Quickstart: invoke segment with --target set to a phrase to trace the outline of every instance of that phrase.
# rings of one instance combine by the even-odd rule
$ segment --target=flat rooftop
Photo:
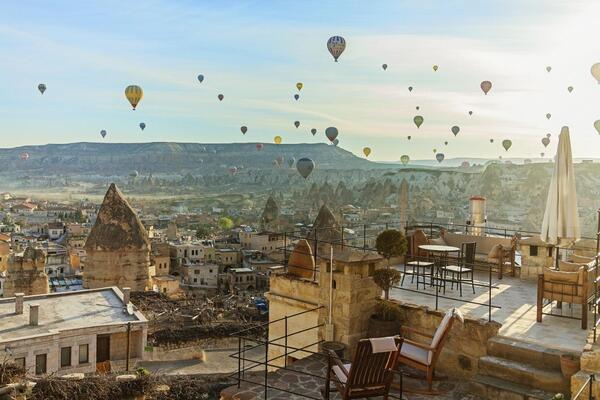
[[[130,315],[124,308],[121,292],[115,286],[107,288],[29,296],[25,296],[23,314],[15,315],[15,298],[0,299],[0,343],[23,337],[48,334],[52,332],[74,329],[131,322],[145,322],[146,320],[141,313],[137,312]],[[29,304],[39,304],[39,326],[34,326],[29,325]]]

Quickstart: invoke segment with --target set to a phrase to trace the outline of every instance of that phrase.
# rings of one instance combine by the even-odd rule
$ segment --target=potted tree
[[[388,260],[387,266],[389,269],[390,263],[390,259],[394,257],[400,257],[405,255],[407,251],[407,241],[403,234],[400,231],[393,229],[382,231],[377,237],[376,242],[376,248],[378,253]],[[387,298],[387,292],[386,294],[386,300]]]
[[[369,337],[379,337],[392,336],[399,333],[398,313],[399,309],[397,305],[389,300],[389,290],[400,281],[401,275],[396,269],[385,268],[376,270],[373,275],[374,282],[378,285],[385,294],[385,299],[379,299],[374,312],[371,316],[368,331]]]

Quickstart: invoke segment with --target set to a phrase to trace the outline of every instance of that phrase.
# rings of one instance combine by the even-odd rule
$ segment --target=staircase
[[[569,397],[570,389],[569,381],[562,374],[560,368],[560,352],[533,344],[498,336],[489,340],[487,346],[488,355],[479,358],[479,372],[470,383],[471,392],[485,399],[492,400],[500,399],[513,400],[550,400],[554,394],[560,392]]]

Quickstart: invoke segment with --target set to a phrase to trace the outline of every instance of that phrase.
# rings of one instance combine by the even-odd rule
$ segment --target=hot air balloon
[[[295,121],[294,124],[294,125],[297,129],[300,125],[300,122],[299,121]]]
[[[592,65],[591,69],[591,73],[593,76],[598,82],[600,85],[600,63],[596,63]]]
[[[143,132],[144,128],[145,130],[146,124],[143,122],[142,122],[139,124],[139,126]]]
[[[290,168],[294,165],[295,159],[294,157],[290,158],[288,161],[288,165]]]
[[[444,143],[445,145],[449,145],[447,144],[450,142],[446,141]]]
[[[412,92],[413,88],[414,87],[410,86],[408,88],[409,92]]]
[[[337,62],[339,57],[345,49],[346,45],[345,39],[340,36],[333,36],[329,38],[327,43],[327,47],[330,53],[334,58],[335,62]]]
[[[241,128],[240,129],[243,134],[245,134],[247,132],[248,128],[245,126],[241,126]]]
[[[297,170],[301,176],[305,179],[311,174],[315,167],[315,162],[308,158],[302,158],[297,161],[296,166]]]
[[[436,71],[437,71],[439,67],[437,66],[439,65],[433,65],[433,70]]]
[[[372,150],[368,147],[364,147],[363,149],[363,153],[367,158],[370,155],[371,151]]]
[[[221,101],[224,99],[224,95],[222,94],[218,94],[218,98],[220,102]]]
[[[468,111],[469,115],[472,115],[473,113],[473,111]]]
[[[572,92],[574,88],[571,86],[570,85],[567,89],[570,94]]]
[[[551,136],[551,134],[549,133],[545,136],[548,138],[552,137]]]
[[[141,87],[136,85],[130,85],[125,88],[125,96],[132,106],[135,111],[136,107],[143,97],[143,91]]]
[[[551,118],[551,114],[549,113],[547,113],[546,116],[547,119],[550,119]]]
[[[256,145],[256,149],[259,151],[261,151],[263,148],[265,146],[261,143],[257,143]]]
[[[281,136],[275,136],[274,139],[274,143],[278,145],[281,144],[282,140]]]
[[[313,136],[317,133],[317,129],[313,128],[312,127],[311,132]]]
[[[421,126],[424,120],[422,116],[418,115],[413,118],[413,120],[414,122],[418,129]]]
[[[451,130],[455,137],[459,132],[460,130],[461,129],[457,126],[453,126],[451,129]]]
[[[421,108],[418,106],[416,106],[416,110],[419,110]]]
[[[480,85],[481,88],[485,95],[487,95],[487,94],[491,88],[492,87],[492,83],[489,81],[482,81]]]
[[[237,171],[238,170],[237,167],[233,166],[232,166],[228,168],[228,172],[232,175],[234,175]]]
[[[542,141],[541,139],[543,145],[545,146],[543,147],[547,147],[549,145],[550,141],[550,139],[546,137],[544,137],[543,139],[542,137]]]
[[[552,68],[550,67],[552,66],[546,66],[546,71],[549,72],[550,72]]]
[[[406,137],[408,138],[406,139],[411,140],[411,136],[410,135]]]
[[[296,82],[296,87],[298,90],[299,92],[303,87],[303,83],[299,82],[297,84]]]
[[[300,97],[299,94],[294,94],[294,96],[293,96],[296,101],[299,100]]]
[[[402,155],[400,159],[401,163],[404,165],[406,165],[408,163],[410,159],[408,155]]]
[[[46,90],[46,85],[42,83],[41,83],[38,85],[38,89],[42,95],[43,95]]]
[[[328,127],[325,132],[327,138],[332,142],[336,139],[338,135],[338,131],[337,128],[333,127]]]
[[[594,123],[594,126],[598,133],[600,134],[600,120],[596,120]]]
[[[502,141],[502,145],[505,150],[508,151],[512,145],[512,141],[507,139]]]
[[[101,130],[100,133],[103,139],[107,134],[107,131],[105,130]]]
[[[490,143],[493,143],[494,141],[493,137],[491,140],[490,138]]]
[[[387,70],[387,66],[388,68],[387,64],[383,64],[382,67],[384,71]]]
[[[29,153],[25,152],[24,152],[20,154],[20,159],[24,161],[28,160],[30,157]]]
[[[202,83],[204,79],[204,75],[200,74],[197,77],[198,81],[201,83]]]
[[[433,151],[434,154],[437,153],[437,149],[434,148]]]
[[[437,153],[436,156],[437,161],[440,163],[444,160],[445,157],[443,153]]]
[[[334,146],[338,146],[339,142],[339,139],[335,138],[337,139],[333,140],[333,142],[332,142]]]

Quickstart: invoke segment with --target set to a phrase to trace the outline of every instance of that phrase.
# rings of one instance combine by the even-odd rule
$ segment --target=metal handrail
[[[579,400],[587,387],[588,390],[588,400],[595,400],[595,396],[593,396],[593,383],[595,380],[595,376],[594,374],[590,374],[586,381],[584,383],[575,395],[571,400]]]

